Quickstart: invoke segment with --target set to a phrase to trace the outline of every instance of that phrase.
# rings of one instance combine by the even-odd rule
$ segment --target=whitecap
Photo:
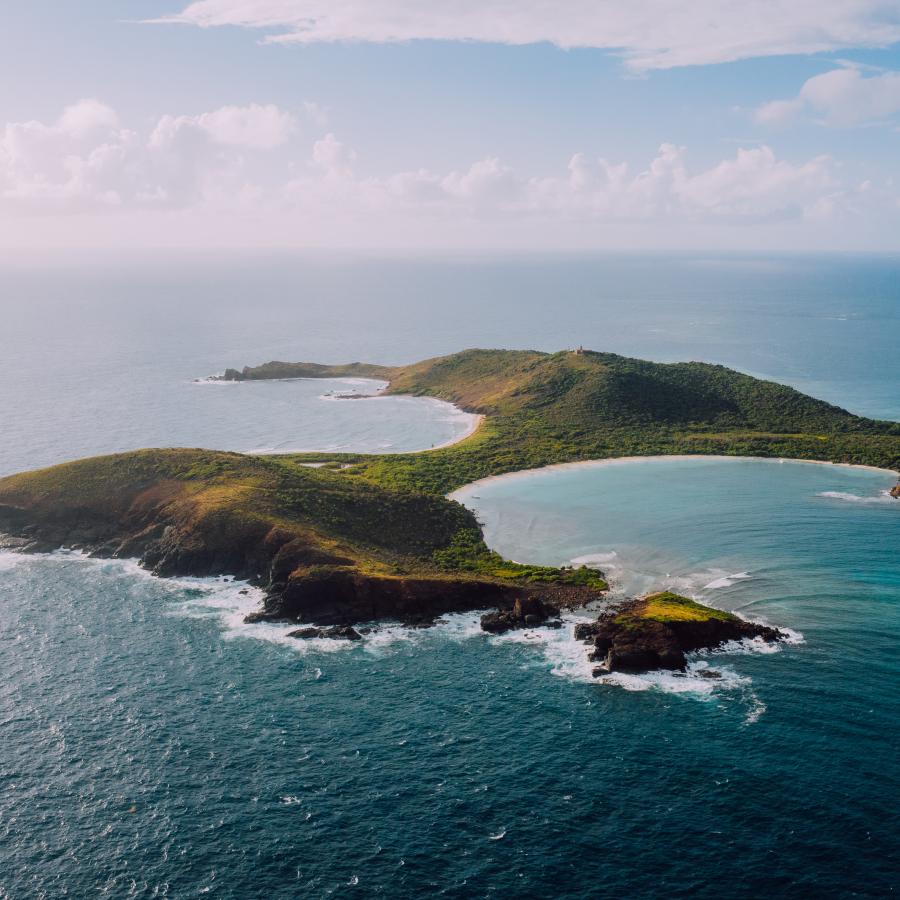
[[[711,581],[703,586],[702,590],[713,590],[732,586],[736,582],[740,580],[745,580],[752,577],[746,572],[740,572],[715,578]]]
[[[29,555],[13,551],[0,551],[0,572],[5,571],[11,571],[29,559]]]
[[[607,552],[601,552],[575,557],[570,560],[570,564],[574,566],[586,566],[592,568],[610,567],[613,562],[618,556],[617,551],[611,551]]]
[[[827,491],[818,493],[817,496],[825,498],[855,503],[868,504],[896,504],[900,509],[900,501],[891,496],[889,491],[885,490],[876,495],[872,495],[862,496],[848,492],[836,491]]]
[[[745,689],[752,683],[749,677],[740,675],[727,667],[711,667],[708,661],[701,659],[693,659],[689,661],[685,672],[658,670],[640,674],[616,672],[601,676],[598,681],[605,684],[618,686],[630,691],[658,690],[664,693],[683,695],[702,700],[712,699],[716,695],[722,692]]]
[[[488,840],[493,841],[497,841],[503,839],[507,833],[507,829],[503,829],[495,834],[491,834],[488,836]]]

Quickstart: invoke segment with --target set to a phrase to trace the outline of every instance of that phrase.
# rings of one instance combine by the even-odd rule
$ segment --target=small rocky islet
[[[702,650],[712,650],[731,642],[756,639],[772,644],[788,636],[779,629],[747,621],[734,614],[706,606],[674,592],[662,591],[622,602],[603,612],[596,621],[575,624],[574,637],[589,647],[589,660],[598,663],[592,673],[596,677],[616,672],[636,674],[657,670],[685,671],[687,665],[686,654]],[[494,634],[516,629],[535,627],[562,627],[559,608],[533,597],[517,600],[511,608],[486,613],[481,619],[481,629]]]

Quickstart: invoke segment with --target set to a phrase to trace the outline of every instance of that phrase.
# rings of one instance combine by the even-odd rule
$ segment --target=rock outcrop
[[[558,618],[559,614],[559,608],[545,601],[539,596],[517,597],[511,608],[497,610],[486,614],[481,617],[481,627],[484,631],[495,634],[517,629],[540,626],[560,627],[561,623]]]
[[[890,496],[896,499],[900,499],[900,481],[898,484],[893,487],[890,492]]]
[[[296,630],[288,633],[288,637],[299,639],[311,639],[315,638],[334,639],[354,641],[362,640],[362,635],[351,626],[347,625],[343,626],[333,626],[329,628],[325,628],[309,627]]]
[[[670,592],[663,592],[628,602],[602,616],[595,622],[576,625],[575,636],[593,647],[588,659],[600,664],[594,671],[595,676],[616,672],[639,673],[660,669],[684,670],[686,666],[686,653],[702,649],[713,649],[730,641],[758,638],[768,642],[783,639],[784,634],[775,628],[748,622],[732,614],[710,608]]]

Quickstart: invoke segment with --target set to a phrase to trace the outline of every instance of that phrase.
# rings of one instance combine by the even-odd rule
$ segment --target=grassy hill
[[[390,381],[389,393],[431,396],[452,402],[468,411],[484,414],[488,419],[476,435],[459,445],[430,453],[385,456],[309,455],[305,458],[354,464],[346,471],[384,484],[443,494],[479,477],[559,462],[633,455],[696,453],[804,458],[865,464],[900,470],[900,424],[866,419],[777,383],[754,378],[721,366],[702,363],[661,364],[603,353],[470,350],[380,372]]]
[[[230,574],[253,579],[270,591],[270,616],[343,623],[392,616],[418,620],[448,611],[502,604],[534,589],[555,590],[562,602],[586,599],[607,587],[598,572],[518,565],[504,560],[485,546],[475,516],[458,504],[434,495],[401,491],[271,458],[201,450],[149,450],[88,459],[0,479],[0,531],[17,537],[32,551],[76,547],[101,556],[137,557],[160,576]]]
[[[158,574],[231,574],[253,578],[269,590],[264,615],[330,624],[389,617],[425,619],[444,612],[508,604],[522,594],[541,593],[555,605],[581,604],[607,587],[599,572],[512,564],[487,549],[475,516],[443,495],[483,476],[567,461],[628,455],[679,453],[719,453],[810,458],[900,468],[900,424],[862,418],[789,388],[712,365],[693,363],[664,365],[599,353],[472,350],[403,367],[274,363],[227,373],[226,378],[372,376],[390,380],[389,392],[433,396],[487,416],[481,428],[464,442],[437,451],[395,455],[305,454],[264,458],[202,450],[149,450],[91,459],[0,479],[0,532],[11,534],[33,550],[73,545],[103,556],[137,556]]]

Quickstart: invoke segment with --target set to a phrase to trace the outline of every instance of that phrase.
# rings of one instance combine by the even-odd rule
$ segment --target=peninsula
[[[708,454],[799,458],[900,469],[900,424],[866,419],[782,385],[703,363],[658,364],[607,353],[470,350],[401,367],[271,362],[259,367],[227,370],[224,379],[371,377],[389,382],[387,393],[437,397],[484,418],[476,432],[457,444],[427,452],[387,455],[315,453],[262,457],[195,449],[146,450],[84,460],[0,479],[0,529],[15,546],[34,551],[72,546],[100,556],[139,557],[143,565],[160,575],[232,575],[253,580],[266,590],[265,604],[254,617],[341,627],[386,617],[424,624],[447,612],[497,607],[503,614],[489,621],[488,628],[522,627],[551,616],[561,607],[580,607],[602,596],[608,585],[597,570],[524,565],[504,560],[486,546],[475,515],[445,495],[483,477],[564,462],[639,455]],[[717,612],[695,604],[690,615],[721,620]]]

